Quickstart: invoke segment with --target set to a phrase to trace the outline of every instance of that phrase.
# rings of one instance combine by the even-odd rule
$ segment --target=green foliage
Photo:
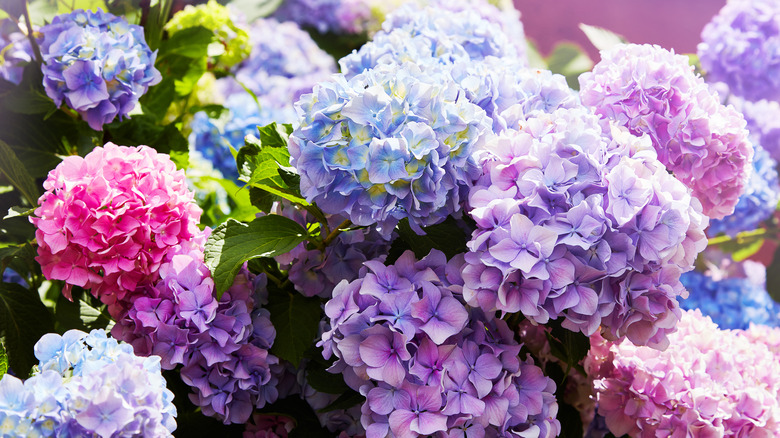
[[[27,171],[12,149],[4,142],[0,139],[0,174],[4,175],[13,186],[18,189],[31,206],[37,205],[39,194],[38,187],[33,178]]]
[[[283,0],[234,0],[229,3],[236,10],[241,10],[247,22],[252,22],[258,18],[269,16],[282,4]]]
[[[584,369],[580,363],[582,359],[586,356],[590,348],[590,342],[588,337],[579,332],[573,332],[562,327],[560,319],[559,320],[551,321],[546,325],[552,329],[550,333],[545,333],[550,344],[551,354],[562,361],[567,367],[566,371],[573,369],[585,375]]]
[[[290,287],[282,289],[269,284],[269,302],[266,308],[270,313],[270,318],[276,331],[276,338],[270,352],[280,358],[288,361],[294,365],[298,366],[317,336],[322,311],[319,298],[313,297],[305,297]]]
[[[766,284],[767,290],[770,295],[776,302],[780,302],[780,246],[778,246],[774,253],[771,264],[767,267],[766,274]]]
[[[550,71],[565,76],[568,84],[572,89],[579,90],[579,85],[578,78],[581,73],[588,71],[593,67],[594,63],[586,53],[580,47],[575,44],[565,42],[556,45],[549,57],[545,60]]]
[[[114,322],[108,313],[106,306],[81,288],[73,287],[72,294],[73,301],[69,300],[63,295],[59,289],[55,290],[56,294],[56,299],[54,317],[55,330],[59,333],[63,333],[68,330],[72,329],[76,329],[88,332],[94,329],[109,329],[113,326]]]
[[[7,347],[8,363],[17,375],[26,376],[33,365],[37,362],[33,353],[33,345],[45,334],[53,331],[54,327],[51,315],[40,299],[36,291],[29,290],[17,284],[5,283],[0,283],[0,336],[0,341]]]
[[[273,257],[290,251],[307,237],[306,230],[294,221],[285,217],[276,215],[270,215],[257,218],[248,224],[231,219],[220,225],[212,232],[205,245],[205,261],[213,276],[218,298],[232,285],[234,279],[243,263],[254,258],[263,257]]]
[[[123,121],[113,122],[105,127],[108,139],[116,144],[128,146],[148,145],[161,153],[169,154],[171,158],[179,168],[184,169],[188,168],[188,142],[174,123],[160,125],[155,117],[150,115],[137,115]]]
[[[8,369],[8,357],[2,342],[0,342],[0,380],[7,373]]]
[[[767,229],[761,228],[760,229],[741,232],[733,237],[722,234],[708,240],[708,247],[718,247],[718,249],[731,254],[733,260],[737,262],[742,261],[750,257],[760,250],[764,243],[768,233],[771,233]]]

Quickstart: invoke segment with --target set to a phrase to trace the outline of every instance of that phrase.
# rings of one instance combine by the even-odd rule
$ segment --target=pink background
[[[578,27],[578,23],[583,23],[603,27],[625,36],[630,43],[654,43],[668,49],[673,49],[678,53],[695,53],[702,28],[725,4],[727,0],[514,0],[514,4],[521,12],[526,35],[536,42],[537,46],[543,55],[547,55],[556,43],[564,40],[577,42],[584,48],[596,63],[599,59],[598,52],[587,40]]]

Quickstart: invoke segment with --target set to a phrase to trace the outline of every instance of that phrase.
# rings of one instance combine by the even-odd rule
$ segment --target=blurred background
[[[579,23],[602,27],[622,35],[631,43],[654,43],[668,49],[673,49],[678,53],[695,53],[703,26],[726,4],[725,0],[514,0],[515,7],[521,11],[526,34],[536,45],[543,56],[549,55],[557,42],[570,41],[579,44],[595,62],[599,60],[598,51],[587,40],[584,34],[578,27]]]

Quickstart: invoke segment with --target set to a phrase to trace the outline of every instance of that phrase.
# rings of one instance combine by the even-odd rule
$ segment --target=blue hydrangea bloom
[[[775,0],[730,0],[704,28],[701,35],[702,41],[699,45],[697,51],[702,66],[709,82],[725,82],[735,95],[754,101],[762,99],[776,100],[780,98],[780,3]]]
[[[26,288],[28,287],[28,283],[15,271],[7,267],[2,274],[2,283],[13,283],[18,284]]]
[[[275,12],[273,16],[281,21],[292,21],[304,27],[314,28],[321,33],[331,32],[336,33],[360,33],[365,31],[365,23],[371,19],[371,10],[367,2],[363,0],[288,0],[283,2]]]
[[[707,233],[711,236],[723,233],[733,236],[742,231],[752,230],[758,227],[761,222],[772,216],[780,199],[780,184],[778,180],[777,163],[761,146],[756,145],[753,164],[754,169],[745,191],[740,197],[736,206],[734,213],[719,220],[712,220]]]
[[[238,173],[235,160],[231,152],[231,147],[237,150],[244,145],[244,139],[246,135],[258,135],[257,127],[266,125],[272,122],[283,123],[292,123],[297,119],[294,110],[291,106],[279,108],[268,106],[259,107],[252,97],[245,93],[230,95],[224,105],[229,110],[223,118],[217,119],[212,119],[204,112],[196,113],[191,124],[190,145],[204,157],[213,163],[214,168],[227,178],[238,179]]]
[[[690,291],[687,299],[678,298],[681,308],[687,310],[700,309],[703,314],[709,316],[721,329],[747,329],[751,323],[773,326],[780,326],[780,305],[770,297],[764,286],[758,285],[746,278],[728,278],[717,281],[701,272],[693,271],[681,275],[680,281]]]
[[[123,118],[130,112],[147,89],[161,80],[161,75],[154,67],[156,52],[151,51],[145,41],[143,30],[140,26],[128,24],[125,19],[100,10],[96,12],[77,10],[71,13],[55,16],[51,23],[39,29],[42,35],[41,49],[44,62],[42,69],[46,93],[59,107],[64,102],[79,113],[94,130],[102,130],[102,126],[113,121],[116,117]]]
[[[136,436],[171,437],[175,428],[176,407],[172,404],[173,395],[162,376],[159,357],[140,358],[133,354],[133,348],[128,344],[119,344],[115,339],[109,338],[103,330],[95,330],[88,334],[77,330],[70,330],[63,335],[51,334],[44,335],[33,348],[40,362],[32,377],[24,382],[13,376],[7,375],[0,381],[0,436],[78,437],[91,436],[132,437]]]
[[[345,214],[355,224],[367,226],[375,223],[383,235],[388,235],[400,219],[407,218],[414,229],[440,222],[450,214],[460,210],[460,204],[473,180],[479,176],[479,170],[473,154],[481,145],[491,123],[482,109],[468,101],[457,86],[446,78],[424,74],[414,63],[382,65],[348,79],[339,75],[314,87],[313,93],[302,96],[296,107],[301,118],[300,125],[291,135],[289,145],[291,161],[301,176],[301,191],[307,200],[316,202],[326,214]]]

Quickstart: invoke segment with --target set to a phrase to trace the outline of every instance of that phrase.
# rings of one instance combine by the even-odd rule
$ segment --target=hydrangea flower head
[[[142,358],[134,355],[131,347],[106,336],[102,330],[95,330],[88,334],[77,330],[70,330],[63,335],[45,334],[35,345],[35,353],[40,362],[32,376],[22,384],[18,378],[6,374],[0,382],[0,420],[3,436],[41,436],[45,437],[96,436],[130,437],[138,436],[170,437],[176,426],[176,409],[172,402],[173,396],[162,376],[159,361],[156,357]]]
[[[325,359],[335,355],[337,359],[329,370],[343,373],[346,383],[366,396],[361,421],[368,436],[413,437],[437,434],[452,436],[467,430],[480,436],[511,436],[522,432],[531,437],[556,436],[560,431],[560,424],[556,418],[555,385],[530,358],[520,360],[520,347],[505,322],[477,309],[466,309],[461,298],[463,256],[456,256],[448,262],[443,253],[434,250],[422,260],[416,260],[409,250],[392,265],[387,266],[377,261],[365,262],[366,269],[356,281],[338,283],[325,310],[330,328],[321,335]]]
[[[721,105],[716,94],[712,93],[701,77],[695,75],[685,56],[677,55],[658,46],[642,45],[619,45],[602,53],[602,59],[591,71],[580,76],[580,94],[583,104],[594,108],[596,113],[627,127],[634,135],[649,134],[661,162],[681,181],[693,190],[693,195],[699,199],[707,216],[718,219],[732,213],[740,195],[746,187],[751,169],[753,150],[747,138],[744,119],[734,108]]]
[[[334,76],[332,80],[318,84],[311,94],[304,95],[296,106],[302,121],[290,137],[291,165],[295,166],[301,176],[301,191],[307,200],[316,202],[326,214],[345,214],[355,225],[376,225],[387,236],[398,221],[406,217],[414,229],[440,222],[450,214],[459,210],[463,196],[479,170],[472,155],[482,143],[489,128],[489,122],[482,109],[466,100],[455,84],[422,74],[414,64],[406,63],[402,65],[384,65],[364,72],[348,80],[342,76]]]
[[[776,161],[780,160],[780,102],[776,101],[762,100],[754,102],[736,98],[730,96],[729,101],[735,108],[743,114],[747,123],[747,128],[750,134],[750,138],[754,145],[759,145],[769,153],[772,158]]]
[[[658,160],[647,138],[637,138],[619,126],[607,132],[599,118],[582,106],[556,108],[550,113],[534,108],[523,118],[522,102],[512,109],[518,114],[506,117],[511,127],[488,143],[482,156],[483,175],[470,191],[468,212],[477,226],[468,245],[470,252],[465,256],[463,296],[469,304],[489,311],[520,312],[540,325],[563,316],[563,327],[590,335],[601,327],[607,337],[617,338],[628,336],[634,343],[662,348],[680,313],[674,297],[685,292],[679,282],[680,272],[692,269],[696,255],[706,246],[706,218],[701,214],[700,205]]]
[[[725,82],[735,95],[755,102],[762,99],[775,100],[780,99],[780,4],[772,0],[729,0],[726,4],[703,29],[697,51],[702,67],[709,82]]]
[[[775,211],[780,198],[780,181],[778,180],[777,163],[766,150],[756,144],[754,153],[753,170],[750,176],[749,183],[745,191],[740,197],[733,214],[727,216],[720,220],[712,220],[707,233],[711,236],[723,233],[733,236],[740,232],[756,229],[763,221],[771,217]]]
[[[85,157],[69,156],[50,172],[44,184],[45,192],[39,200],[39,206],[30,220],[37,227],[38,260],[46,278],[90,289],[94,295],[110,306],[142,282],[155,280],[165,255],[169,250],[199,233],[197,226],[202,211],[192,202],[193,194],[187,188],[183,171],[178,171],[169,157],[147,146],[127,147],[108,143],[103,147],[97,147]]]
[[[233,20],[229,9],[215,0],[211,0],[207,3],[195,6],[188,5],[172,17],[164,27],[171,36],[184,29],[200,26],[213,31],[218,40],[217,46],[220,50],[218,55],[211,55],[209,61],[211,66],[227,69],[237,64],[249,56],[251,48],[247,31],[236,25]]]
[[[41,28],[42,40],[40,46],[44,62],[42,68],[46,93],[58,107],[64,102],[79,113],[94,130],[102,130],[102,126],[113,121],[116,117],[123,118],[130,112],[147,89],[161,80],[161,75],[154,67],[156,52],[151,51],[145,41],[143,30],[140,26],[128,24],[125,19],[99,10],[97,12],[78,10],[67,14],[55,16],[51,23]]]
[[[235,74],[238,81],[255,93],[263,107],[267,106],[291,108],[293,104],[302,94],[311,92],[313,85],[336,72],[336,64],[332,57],[317,46],[308,33],[299,28],[294,22],[279,22],[274,19],[258,19],[250,26],[250,40],[252,47],[250,56],[238,66]],[[243,88],[232,82],[227,94],[244,92]]]
[[[373,0],[289,0],[282,3],[273,16],[280,21],[292,21],[303,27],[312,28],[321,33],[335,33],[340,34],[344,33],[357,34],[365,32],[368,28],[369,24],[375,20],[372,11],[372,5],[376,2]],[[392,4],[397,0],[391,0]]]
[[[0,78],[17,85],[21,82],[23,70],[25,65],[33,60],[33,51],[29,40],[26,35],[19,31],[18,26],[9,18],[0,20]]]
[[[777,436],[780,432],[780,363],[777,356],[761,342],[753,343],[739,331],[721,330],[707,317],[696,311],[685,311],[676,332],[670,335],[670,345],[664,352],[636,346],[628,341],[614,343],[604,340],[597,335],[591,337],[591,350],[586,361],[586,367],[594,381],[599,414],[605,417],[608,428],[616,436],[626,435],[638,437],[709,435],[714,436]]]

